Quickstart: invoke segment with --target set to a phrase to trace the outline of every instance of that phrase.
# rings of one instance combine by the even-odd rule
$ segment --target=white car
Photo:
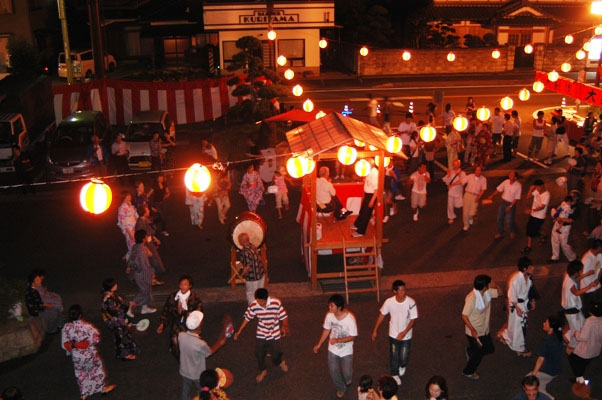
[[[73,77],[78,79],[85,78],[89,79],[93,77],[95,73],[95,68],[93,54],[92,50],[86,50],[84,51],[72,51],[71,56],[73,73]],[[60,52],[58,62],[58,76],[60,77],[67,78],[67,68],[65,60],[65,54]],[[113,71],[116,66],[116,62],[113,56],[107,53],[104,58],[105,64],[105,68],[109,71]]]
[[[165,143],[167,135],[175,144],[176,136],[175,124],[167,111],[158,110],[156,111],[142,111],[135,114],[132,119],[128,127],[125,140],[130,146],[130,153],[128,163],[131,169],[149,169],[151,166],[150,149],[150,142],[154,133],[157,131]],[[163,149],[164,154],[168,149]]]

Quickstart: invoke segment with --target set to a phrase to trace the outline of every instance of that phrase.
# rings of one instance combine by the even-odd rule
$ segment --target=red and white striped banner
[[[102,111],[112,125],[127,125],[134,114],[140,111],[153,110],[165,110],[169,112],[176,124],[182,124],[205,121],[217,118],[223,115],[234,105],[238,103],[241,98],[231,95],[236,86],[228,86],[227,82],[230,77],[193,81],[171,82],[146,82],[115,80],[107,79],[80,84],[53,86],[55,117],[57,124],[73,112],[79,110],[91,110]]]

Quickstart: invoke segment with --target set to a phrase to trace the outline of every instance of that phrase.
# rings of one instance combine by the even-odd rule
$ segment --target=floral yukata
[[[126,314],[130,305],[119,296],[113,295],[105,295],[101,308],[103,319],[105,323],[114,334],[114,338],[116,349],[116,357],[123,359],[131,355],[137,355],[139,351],[135,342],[128,328],[129,321]]]
[[[259,204],[263,199],[264,187],[262,179],[257,171],[253,171],[251,172],[246,172],[243,178],[240,188],[239,193],[244,196],[247,202],[248,207],[250,211],[255,212]]]
[[[75,376],[78,382],[80,393],[82,397],[87,397],[103,391],[106,385],[106,375],[103,362],[97,351],[96,346],[100,340],[100,336],[98,330],[91,324],[82,320],[77,320],[65,324],[62,331],[62,335],[61,344],[67,355],[71,355],[74,367]]]
[[[204,194],[197,195],[187,190],[186,191],[185,204],[189,206],[190,210],[190,215],[192,224],[201,227],[204,219],[204,204],[206,199],[206,195]]]
[[[128,251],[126,255],[126,259],[130,255],[131,249],[135,242],[133,235],[135,231],[136,222],[139,216],[134,206],[123,201],[118,210],[118,220],[117,224],[125,237]],[[128,232],[132,233],[131,237]]]

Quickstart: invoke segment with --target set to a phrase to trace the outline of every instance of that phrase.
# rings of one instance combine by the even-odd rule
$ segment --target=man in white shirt
[[[465,172],[461,170],[461,164],[460,160],[453,160],[453,169],[448,169],[446,175],[442,180],[447,186],[448,191],[447,206],[447,210],[448,224],[453,224],[456,217],[454,208],[461,208],[463,204],[463,186],[466,181],[466,176]]]
[[[351,233],[351,236],[356,237],[360,237],[364,235],[373,212],[374,207],[376,203],[378,186],[379,172],[379,168],[374,168],[372,159],[370,162],[372,167],[369,173],[365,178],[364,185],[364,195],[358,217],[350,227],[350,228],[356,231]]]
[[[474,280],[473,289],[465,298],[465,304],[461,315],[465,325],[465,332],[469,345],[465,350],[467,358],[467,363],[463,371],[464,376],[474,380],[479,379],[476,371],[484,355],[490,354],[494,352],[494,346],[489,332],[490,327],[491,299],[498,297],[498,288],[489,275],[478,275]]]
[[[482,166],[476,165],[474,173],[467,176],[464,183],[466,184],[464,191],[463,204],[463,221],[464,225],[463,230],[467,231],[470,225],[472,225],[478,209],[478,205],[480,200],[487,188],[487,180],[482,174]]]
[[[325,212],[323,213],[333,212],[334,217],[339,220],[344,219],[353,212],[345,209],[336,195],[336,190],[333,185],[329,180],[329,168],[323,165],[319,170],[319,177],[316,181],[316,196],[317,208],[319,212]]]
[[[495,236],[495,240],[504,236],[504,222],[508,223],[511,238],[514,239],[516,235],[515,217],[516,203],[520,200],[522,188],[521,184],[517,181],[518,177],[516,171],[509,171],[508,179],[504,180],[488,198],[488,200],[492,200],[497,194],[501,194],[502,200],[499,206],[497,220],[498,232]]]
[[[395,280],[392,286],[393,296],[388,298],[383,304],[381,308],[372,333],[372,341],[376,340],[378,327],[383,323],[386,314],[390,315],[389,329],[390,359],[390,373],[399,385],[401,384],[401,378],[405,373],[409,359],[410,351],[410,342],[412,337],[413,327],[418,316],[416,304],[414,299],[406,295],[406,287],[404,282],[400,280]]]
[[[565,316],[569,326],[569,331],[565,333],[565,337],[569,340],[568,346],[574,349],[578,342],[575,336],[575,332],[580,331],[585,321],[584,315],[582,313],[582,302],[580,296],[590,289],[599,285],[599,277],[595,275],[593,280],[586,286],[579,285],[580,280],[594,274],[594,271],[588,272],[587,276],[583,271],[583,264],[578,260],[572,260],[567,266],[567,271],[564,276],[562,286],[561,305],[564,311]]]
[[[410,156],[410,141],[412,132],[417,130],[416,126],[413,121],[413,115],[411,112],[407,112],[405,117],[405,121],[401,122],[398,128],[398,133],[397,133],[400,137],[402,141],[403,148],[403,152],[408,156]]]
[[[426,163],[422,163],[417,170],[410,177],[407,182],[408,185],[412,185],[411,198],[411,206],[413,213],[413,220],[418,222],[419,214],[419,210],[426,205],[427,193],[427,183],[431,182],[430,174],[427,171]]]
[[[328,365],[330,374],[337,390],[336,394],[337,398],[343,398],[347,388],[352,383],[353,367],[353,344],[358,334],[356,318],[352,313],[345,309],[345,300],[341,295],[336,294],[331,296],[328,302],[328,311],[324,321],[322,334],[318,342],[313,349],[316,355],[324,341],[329,337],[328,346]]]
[[[496,155],[499,148],[500,148],[504,122],[504,117],[500,114],[501,111],[499,107],[494,108],[494,113],[491,118],[492,134],[493,149],[492,156]]]
[[[523,255],[530,253],[532,245],[532,239],[539,235],[541,227],[545,221],[546,215],[550,200],[550,194],[546,189],[544,183],[541,179],[537,179],[530,188],[526,198],[533,197],[533,202],[530,210],[530,214],[526,229],[527,239],[527,246],[522,251]]]
[[[588,251],[582,256],[582,262],[584,266],[584,271],[583,269],[584,276],[581,280],[581,287],[586,286],[600,277],[600,272],[602,268],[602,241],[598,240],[595,240]],[[591,304],[595,301],[602,301],[602,287],[598,282],[598,285],[594,286],[584,293],[582,297],[583,307],[582,309],[585,316],[589,315],[591,308]],[[589,276],[590,271],[595,272]]]

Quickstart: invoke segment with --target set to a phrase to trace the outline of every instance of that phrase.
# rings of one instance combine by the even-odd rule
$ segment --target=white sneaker
[[[399,386],[403,385],[402,384],[401,379],[399,376],[393,376],[393,378],[396,382],[398,385]]]
[[[389,216],[388,215],[384,217],[382,222],[385,223],[387,223],[389,219]]]
[[[401,194],[399,194],[395,196],[395,200],[404,200],[407,198],[405,197]]]
[[[150,307],[146,306],[148,305],[143,305],[141,310],[141,314],[149,314],[153,313],[157,311],[157,309]]]
[[[415,213],[413,216],[413,220],[416,221],[418,221],[418,213]]]
[[[404,367],[400,367],[399,370],[399,374],[400,376],[404,376],[406,371],[406,368]]]

